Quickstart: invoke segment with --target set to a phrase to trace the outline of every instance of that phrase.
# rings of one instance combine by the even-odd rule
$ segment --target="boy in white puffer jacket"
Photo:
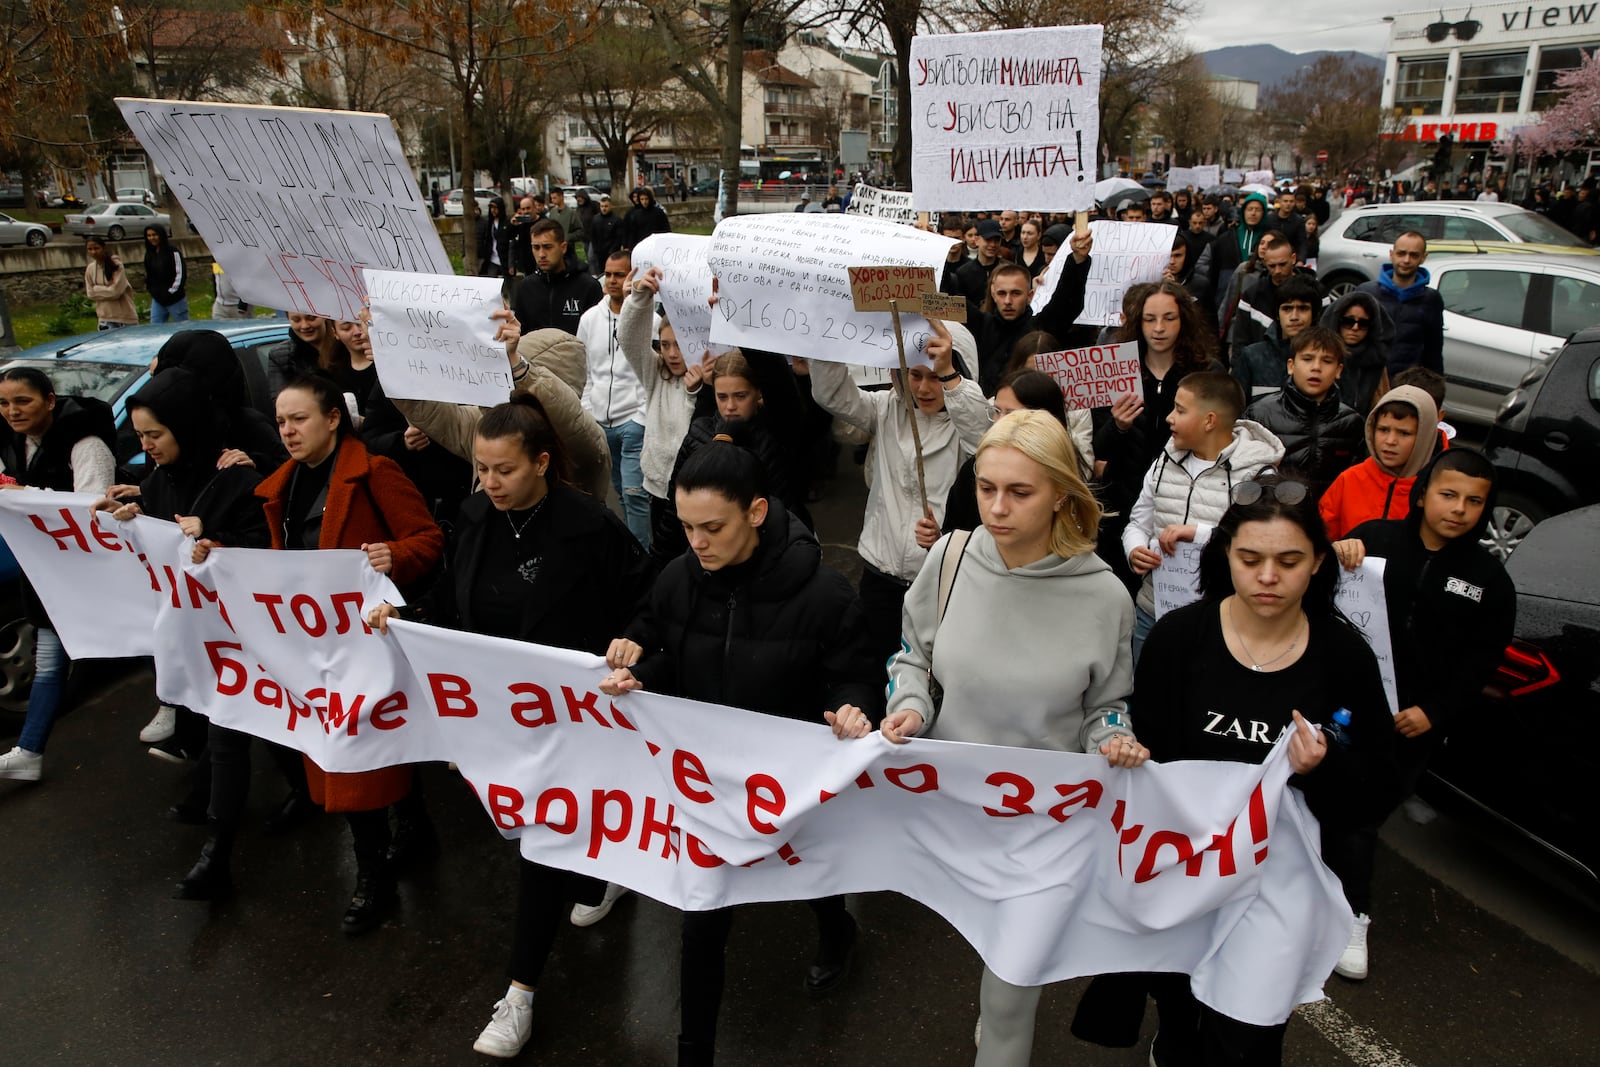
[[[1196,540],[1198,526],[1215,526],[1230,505],[1233,486],[1283,462],[1284,447],[1279,439],[1260,424],[1239,418],[1246,403],[1239,383],[1228,373],[1207,371],[1187,374],[1176,390],[1173,409],[1167,419],[1172,437],[1145,476],[1144,483],[1122,535],[1122,548],[1134,573],[1144,576],[1137,598],[1132,652],[1136,663],[1144,641],[1156,621],[1152,572],[1161,564],[1163,556],[1174,554],[1176,542]]]

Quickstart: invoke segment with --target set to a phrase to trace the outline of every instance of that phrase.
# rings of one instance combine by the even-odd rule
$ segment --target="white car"
[[[1447,381],[1446,407],[1448,420],[1491,424],[1501,403],[1533,367],[1554,357],[1572,334],[1600,323],[1600,259],[1581,255],[1500,253],[1429,256],[1426,266],[1430,273],[1429,285],[1439,291],[1444,304],[1443,370]]]
[[[71,214],[64,216],[63,232],[79,236],[102,236],[111,241],[118,241],[128,237],[142,238],[146,226],[159,225],[171,233],[171,215],[157,212],[143,203],[95,203],[80,214]]]
[[[453,189],[446,195],[443,205],[443,215],[449,217],[458,217],[463,215],[463,191],[459,189]],[[487,216],[489,202],[499,197],[498,193],[491,189],[474,189],[478,218]]]
[[[35,248],[44,247],[52,237],[50,229],[45,225],[15,219],[7,214],[0,213],[0,245],[25,245]]]
[[[157,199],[151,190],[141,187],[124,187],[115,190],[115,200],[122,202],[129,202],[142,203],[151,207],[157,206]]]

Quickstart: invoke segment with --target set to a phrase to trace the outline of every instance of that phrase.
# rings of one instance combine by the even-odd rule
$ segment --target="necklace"
[[[1249,665],[1251,670],[1258,672],[1263,672],[1265,668],[1285,658],[1298,646],[1300,638],[1298,627],[1288,646],[1276,656],[1266,660],[1260,660],[1248,647],[1234,617],[1234,601],[1230,600],[1228,605],[1229,613],[1229,621],[1235,631],[1235,636],[1246,657],[1252,661]]]
[[[505,512],[508,523],[512,530],[515,539],[520,541],[522,534],[538,513],[548,498],[547,492],[530,510],[520,527],[515,522],[511,517],[510,511]]]

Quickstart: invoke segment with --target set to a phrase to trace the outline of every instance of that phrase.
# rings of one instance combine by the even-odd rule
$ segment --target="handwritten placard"
[[[1244,183],[1265,185],[1270,187],[1273,183],[1274,175],[1272,170],[1251,170],[1244,173]]]
[[[1122,321],[1122,300],[1132,285],[1159,281],[1170,264],[1173,228],[1159,223],[1129,223],[1098,220],[1089,224],[1094,240],[1083,311],[1075,321],[1079,324],[1106,326],[1120,325]],[[1031,300],[1032,309],[1037,313],[1049,303],[1068,256],[1058,255],[1043,274]]]
[[[1238,168],[1227,168],[1222,171],[1222,181],[1226,184],[1237,185],[1243,183],[1245,174],[1245,170]]]
[[[1091,210],[1094,202],[1093,181],[1099,133],[1098,110],[1103,27],[1090,25],[913,37],[911,49],[912,181],[915,206],[929,210],[984,210],[1002,204],[1011,208],[1048,211]]]
[[[1336,606],[1364,635],[1376,658],[1391,712],[1399,712],[1394,661],[1383,578],[1386,561],[1382,558],[1367,556],[1360,567],[1354,570],[1341,569],[1335,600]]]
[[[920,309],[925,318],[936,319],[947,322],[966,323],[968,306],[965,298],[957,295],[934,292],[926,292],[919,296]]]
[[[1221,168],[1218,164],[1196,166],[1193,170],[1196,187],[1202,191],[1206,190],[1221,183],[1222,179]]]
[[[720,353],[724,347],[710,343],[712,311],[709,301],[712,294],[712,273],[708,257],[712,242],[712,237],[701,235],[662,233],[648,236],[633,249],[632,263],[636,273],[642,274],[653,267],[663,272],[658,295],[687,362],[697,363],[705,351]]]
[[[922,294],[934,291],[938,285],[932,268],[889,266],[852,266],[847,269],[854,309],[858,311],[890,311],[897,304],[907,310],[920,310],[920,298]]]
[[[1165,184],[1167,188],[1172,191],[1188,188],[1193,188],[1197,186],[1194,168],[1173,166],[1167,171]]]
[[[909,225],[919,222],[917,210],[913,205],[911,192],[881,189],[857,182],[846,210],[850,214],[856,214],[874,218],[880,218]]]
[[[898,367],[897,344],[889,312],[854,310],[848,267],[867,265],[922,267],[932,269],[937,286],[952,242],[949,238],[883,220],[845,214],[779,213],[727,218],[715,228],[709,260],[719,285],[719,300],[712,318],[711,339],[720,344],[750,347],[813,359],[891,368]],[[901,314],[907,361],[925,365],[929,328],[921,314]]]
[[[1116,344],[1037,354],[1033,357],[1035,367],[1051,376],[1061,386],[1068,410],[1085,410],[1110,406],[1120,397],[1131,396],[1143,401],[1141,366],[1137,342],[1124,342]]]
[[[118,98],[122,115],[245,302],[351,321],[359,316],[365,296],[362,268],[448,275],[453,271],[391,120],[383,114],[146,99]]]
[[[1196,526],[1195,540],[1176,542],[1174,555],[1162,555],[1162,562],[1151,574],[1156,619],[1160,618],[1171,611],[1200,599],[1199,580],[1201,554],[1212,532],[1212,526],[1202,524]],[[1159,542],[1153,539],[1149,546],[1154,551],[1161,553]]]
[[[414,274],[370,270],[363,272],[371,301],[370,337],[380,381],[388,397],[491,406],[507,401],[513,385],[504,342],[494,340],[499,325],[489,315],[504,306],[499,279]]]

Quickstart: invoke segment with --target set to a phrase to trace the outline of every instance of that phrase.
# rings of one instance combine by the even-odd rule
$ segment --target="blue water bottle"
[[[1330,742],[1345,748],[1350,746],[1349,728],[1352,717],[1351,713],[1348,709],[1341,707],[1335,711],[1329,724],[1323,727],[1323,732]]]

